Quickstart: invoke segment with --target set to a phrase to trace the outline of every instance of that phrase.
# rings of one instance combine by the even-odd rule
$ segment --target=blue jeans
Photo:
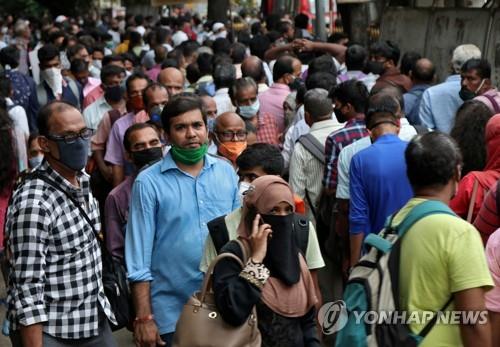
[[[169,333],[161,335],[161,339],[167,344],[163,347],[171,347],[172,345],[173,338],[174,334],[174,332],[170,333]]]

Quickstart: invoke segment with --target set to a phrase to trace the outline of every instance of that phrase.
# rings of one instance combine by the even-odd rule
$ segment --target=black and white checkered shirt
[[[104,293],[101,273],[102,269],[101,254],[98,241],[90,225],[64,193],[52,187],[42,180],[34,178],[25,180],[14,193],[12,203],[9,207],[6,222],[7,247],[10,254],[11,272],[9,277],[8,302],[8,318],[11,324],[11,330],[16,330],[21,325],[26,326],[42,322],[44,332],[55,337],[71,339],[87,338],[98,335],[98,327],[99,311],[103,311],[111,321],[115,321],[110,305]],[[88,175],[83,174],[79,176],[80,188],[76,188],[55,171],[44,161],[38,168],[62,189],[71,194],[87,213],[96,230],[100,230],[99,211],[97,203],[90,191]]]

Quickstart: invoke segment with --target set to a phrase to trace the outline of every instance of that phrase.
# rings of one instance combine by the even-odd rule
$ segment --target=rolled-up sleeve
[[[363,232],[366,233],[370,232],[369,227],[369,209],[364,189],[361,172],[362,169],[357,156],[355,156],[352,161],[349,173],[350,181],[350,196],[351,194],[349,219],[350,223],[350,234],[359,234]]]
[[[131,282],[139,282],[152,281],[151,264],[153,244],[156,231],[155,217],[156,213],[156,204],[151,182],[142,182],[139,177],[133,185],[129,215],[125,238],[125,254],[128,273],[128,277]]]
[[[8,219],[6,227],[7,233],[9,239],[8,246],[12,256],[11,261],[13,272],[11,293],[15,309],[15,313],[20,324],[26,326],[48,321],[44,300],[45,272],[47,247],[49,236],[48,230],[50,222],[47,212],[40,202],[35,202],[34,204],[15,207],[8,213]]]

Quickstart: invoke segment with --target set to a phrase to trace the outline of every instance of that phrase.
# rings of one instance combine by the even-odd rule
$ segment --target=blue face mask
[[[215,126],[215,118],[207,118],[207,127],[209,131],[209,132],[213,133]]]
[[[80,171],[86,166],[88,158],[89,148],[89,140],[85,140],[79,137],[72,143],[68,144],[63,140],[59,140],[55,141],[58,147],[59,153],[59,161],[67,167],[71,169],[76,171]]]
[[[33,157],[29,159],[29,167],[32,168],[38,167],[42,162],[44,158],[44,156],[45,155],[41,154],[40,155]]]
[[[251,105],[247,106],[238,106],[240,116],[247,119],[252,118],[257,115],[260,109],[260,104],[259,99],[255,99],[257,100]]]

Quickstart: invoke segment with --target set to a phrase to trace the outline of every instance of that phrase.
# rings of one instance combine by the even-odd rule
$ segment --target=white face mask
[[[242,180],[239,184],[239,191],[240,199],[243,200],[244,194],[250,187],[251,185],[250,183],[243,181]]]
[[[92,65],[96,68],[100,70],[101,68],[102,70],[102,61],[97,59],[95,59],[92,61]]]
[[[50,88],[56,96],[57,95],[62,94],[62,81],[63,79],[60,68],[53,67],[41,71],[40,74],[41,74],[41,78],[48,84]]]

